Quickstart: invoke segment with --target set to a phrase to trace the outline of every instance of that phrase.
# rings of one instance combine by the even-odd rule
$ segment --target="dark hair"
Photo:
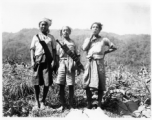
[[[104,26],[99,22],[95,22],[91,25],[90,29],[92,29],[92,26],[95,24],[97,24],[100,30],[102,30],[102,26]]]
[[[42,22],[46,22],[44,21],[40,21],[39,24],[39,28],[41,23]],[[47,33],[51,32],[50,31],[48,26]],[[48,25],[47,21],[46,24]]]
[[[67,27],[70,33],[70,35],[72,30],[69,26],[65,26],[63,27]],[[63,26],[62,29],[60,31],[60,36],[62,36],[62,32]]]

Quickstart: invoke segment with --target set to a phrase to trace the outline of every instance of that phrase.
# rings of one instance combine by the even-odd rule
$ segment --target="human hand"
[[[52,68],[56,67],[55,66],[55,61],[53,60],[51,64]]]
[[[91,40],[95,35],[95,33],[93,31],[91,34]]]
[[[104,58],[106,54],[110,52],[108,50],[104,52]]]
[[[51,65],[53,70],[55,74],[57,74],[58,66],[57,62],[56,61],[52,61]]]
[[[76,70],[76,76],[79,76],[81,72],[80,70]]]
[[[31,61],[31,67],[33,67],[35,63],[34,61]]]

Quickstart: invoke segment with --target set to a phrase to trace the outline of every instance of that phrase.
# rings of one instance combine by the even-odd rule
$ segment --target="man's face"
[[[44,31],[44,33],[48,31],[48,26],[47,22],[42,21],[39,26],[40,29],[43,34]]]
[[[92,29],[92,31],[94,35],[98,35],[100,31],[100,29],[98,25],[97,24],[93,24]]]
[[[69,37],[70,33],[70,31],[68,27],[63,27],[62,29],[62,33],[63,37],[66,37],[64,38]]]

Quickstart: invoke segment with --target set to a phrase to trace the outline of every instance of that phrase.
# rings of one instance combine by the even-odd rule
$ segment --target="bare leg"
[[[40,89],[39,85],[34,85],[35,93],[36,100],[37,102],[38,108],[40,108],[40,104],[39,99]]]
[[[44,86],[43,91],[43,97],[41,101],[42,102],[44,103],[45,106],[45,101],[47,94],[49,90],[49,86]]]
[[[64,108],[65,106],[65,98],[64,100],[65,94],[65,90],[64,92],[65,85],[60,85],[60,93],[59,91],[60,99],[61,103]]]
[[[98,90],[98,107],[101,107],[101,103],[103,95],[103,91],[102,90]]]
[[[69,87],[69,100],[70,108],[73,108],[73,101],[74,91],[74,87],[75,86],[71,85]]]
[[[88,103],[87,108],[90,109],[91,109],[92,105],[91,104],[92,96],[90,88],[88,88],[86,89],[87,101]]]

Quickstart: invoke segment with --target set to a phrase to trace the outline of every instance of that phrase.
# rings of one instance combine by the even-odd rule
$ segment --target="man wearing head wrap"
[[[39,22],[39,26],[41,22],[46,22],[48,25],[50,27],[52,23],[52,20],[48,19],[49,18],[44,18]]]
[[[53,70],[52,70],[55,65],[56,59],[55,61],[56,49],[56,42],[53,35],[49,34],[49,27],[51,26],[52,22],[53,21],[47,18],[43,18],[39,23],[39,33],[33,37],[31,44],[30,51],[31,49],[31,63],[34,69],[32,70],[34,71],[33,74],[32,85],[34,86],[36,99],[37,103],[37,107],[40,108],[40,107],[44,107],[46,101],[45,101],[49,88],[49,86],[51,86],[53,82],[52,73]],[[43,97],[41,101],[42,102],[39,102],[40,86],[40,85],[44,85],[43,92]],[[38,67],[35,67],[36,66]]]

